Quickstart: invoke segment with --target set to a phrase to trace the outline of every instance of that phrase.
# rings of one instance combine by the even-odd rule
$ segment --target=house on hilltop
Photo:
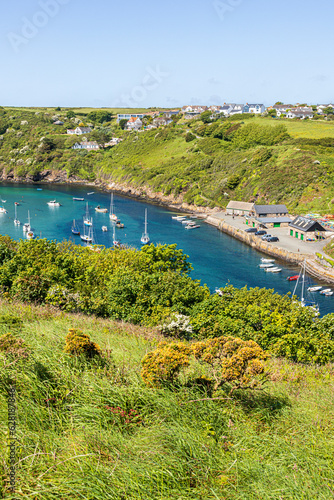
[[[140,118],[138,117],[131,117],[128,121],[126,125],[126,128],[129,130],[139,130],[141,129],[143,124]]]
[[[75,146],[72,146],[72,149],[79,149],[92,150],[96,150],[100,149],[100,147],[96,141],[83,141],[85,142],[78,143],[78,142],[73,145]]]
[[[81,135],[86,134],[92,132],[92,129],[89,127],[78,127],[75,129],[69,129],[67,130],[67,134],[76,135]]]
[[[300,108],[296,107],[298,108],[293,108],[288,112],[286,116],[290,119],[297,118],[303,119],[308,118],[313,118],[313,113],[312,108],[307,107],[303,108]]]
[[[166,126],[173,122],[173,120],[169,118],[165,117],[158,117],[153,120],[153,125],[157,127],[162,126]]]
[[[264,113],[265,109],[266,109],[264,105],[262,104],[249,104],[247,103],[244,107],[243,113],[247,113],[260,114]]]

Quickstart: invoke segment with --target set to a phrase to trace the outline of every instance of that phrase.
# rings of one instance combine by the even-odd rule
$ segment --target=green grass
[[[6,392],[9,377],[16,380],[18,413],[17,426],[18,447],[17,488],[15,497],[8,494],[4,498],[65,499],[165,500],[212,499],[312,500],[332,498],[334,493],[334,432],[334,366],[308,367],[273,359],[268,363],[269,383],[265,392],[238,393],[231,399],[205,400],[206,394],[195,386],[182,385],[177,389],[148,389],[140,379],[140,362],[145,353],[154,347],[158,338],[156,331],[78,315],[67,315],[44,308],[1,302],[0,314],[11,314],[22,318],[23,324],[14,334],[24,338],[31,351],[30,360],[4,368],[4,356],[0,356],[0,447],[2,470],[1,481],[3,497],[7,476],[5,465],[7,458],[7,415]],[[70,327],[80,328],[104,349],[112,350],[107,366],[78,362],[63,353],[65,335]],[[140,423],[131,425],[111,421],[111,415],[105,406],[135,409],[140,416]],[[0,322],[1,334],[10,329]]]
[[[310,138],[317,139],[325,137],[334,137],[334,121],[314,120],[300,120],[282,119],[262,118],[256,117],[251,121],[263,125],[269,125],[274,126],[278,124],[284,124],[287,129],[289,134],[294,138]]]

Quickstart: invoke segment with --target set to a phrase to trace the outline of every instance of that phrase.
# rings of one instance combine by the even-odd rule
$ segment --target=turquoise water
[[[195,279],[200,279],[202,284],[206,283],[213,292],[216,287],[224,286],[228,282],[237,287],[245,286],[270,288],[281,294],[294,291],[294,282],[288,282],[285,278],[299,272],[298,267],[283,262],[277,262],[282,269],[281,273],[267,273],[258,267],[261,259],[264,255],[241,242],[200,221],[200,229],[186,230],[181,223],[172,219],[173,212],[164,207],[139,201],[123,196],[114,194],[115,213],[125,225],[125,229],[116,229],[116,237],[124,244],[141,248],[140,240],[144,227],[145,208],[148,208],[148,232],[153,243],[177,244],[188,255],[194,269],[190,275]],[[14,202],[19,202],[17,215],[22,224],[27,221],[28,211],[30,211],[31,225],[36,236],[61,241],[68,238],[79,244],[83,244],[78,236],[73,236],[71,230],[73,219],[78,223],[80,231],[83,231],[83,218],[85,214],[87,201],[93,221],[95,242],[107,246],[112,246],[113,236],[109,214],[97,214],[94,209],[97,205],[110,209],[110,194],[86,186],[64,185],[31,185],[1,184],[0,189],[0,198],[7,201],[2,205],[8,210],[8,214],[0,214],[0,222],[1,234],[7,234],[14,239],[25,238],[21,226],[14,226]],[[334,297],[325,297],[318,294],[313,294],[319,304],[322,315],[334,311]],[[61,203],[62,207],[48,207],[47,202],[55,199]],[[83,197],[85,201],[73,201],[73,197]],[[102,225],[108,226],[108,232],[101,232]],[[95,191],[91,196],[86,194]],[[310,283],[316,283],[312,279]]]

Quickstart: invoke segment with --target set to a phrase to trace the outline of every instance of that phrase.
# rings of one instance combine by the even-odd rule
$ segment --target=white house
[[[247,103],[245,104],[243,112],[246,113],[260,114],[264,113],[265,109],[266,109],[264,105],[262,104],[250,104]]]
[[[312,109],[304,108],[293,108],[287,113],[286,117],[290,119],[297,118],[303,119],[308,118],[313,118],[313,113]]]
[[[72,147],[72,149],[79,149],[92,150],[96,150],[100,149],[100,148],[97,142],[93,141],[85,141],[87,142],[75,143]]]
[[[127,121],[126,128],[129,130],[138,130],[142,128],[142,122],[140,118],[132,117]]]
[[[86,134],[91,132],[93,130],[89,127],[78,127],[75,129],[69,129],[67,130],[67,134],[74,135],[81,135]]]
[[[276,105],[272,106],[272,110],[273,108],[274,110],[275,108],[277,117],[282,116],[280,115],[285,115],[287,111],[294,107],[292,104],[283,104],[281,105]]]

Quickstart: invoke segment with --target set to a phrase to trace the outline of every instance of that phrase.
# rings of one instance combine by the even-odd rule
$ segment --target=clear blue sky
[[[31,106],[128,106],[139,107],[159,106],[172,107],[187,104],[221,104],[225,102],[259,102],[269,105],[278,100],[286,102],[328,103],[334,101],[333,31],[334,5],[328,0],[173,0],[163,2],[156,0],[109,0],[14,0],[3,3],[0,21],[1,72],[0,77],[0,105]]]

